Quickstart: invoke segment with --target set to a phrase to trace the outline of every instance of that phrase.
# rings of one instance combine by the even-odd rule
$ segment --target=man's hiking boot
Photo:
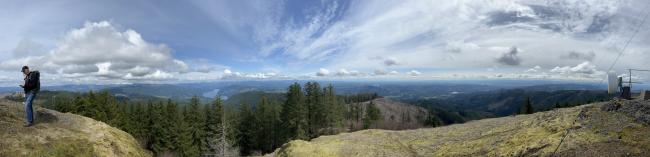
[[[24,127],[30,127],[34,124],[32,123],[27,123],[22,126]]]

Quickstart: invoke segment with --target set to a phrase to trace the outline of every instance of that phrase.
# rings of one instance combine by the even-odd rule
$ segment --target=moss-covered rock
[[[35,108],[36,117],[34,126],[29,127],[23,127],[24,121],[23,103],[0,99],[0,156],[16,157],[23,156],[77,156],[81,157],[90,156],[126,156],[130,157],[151,156],[151,153],[140,147],[135,139],[129,134],[102,122],[96,121],[90,118],[68,113],[62,113],[38,107]]]
[[[330,136],[324,136],[308,141],[291,141],[267,156],[550,156],[554,155],[563,156],[644,156],[650,153],[650,127],[640,122],[635,116],[619,112],[604,111],[599,108],[606,103],[597,103],[571,108],[566,108],[526,115],[513,116],[472,121],[467,123],[440,127],[401,131],[373,130],[367,130]],[[564,141],[559,146],[561,139],[566,135]],[[649,101],[639,103],[650,105]],[[623,103],[623,108],[628,104]],[[634,102],[638,105],[639,101]]]

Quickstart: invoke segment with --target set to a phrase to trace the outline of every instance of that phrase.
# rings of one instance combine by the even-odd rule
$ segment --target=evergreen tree
[[[239,116],[240,118],[238,127],[239,133],[237,138],[238,140],[238,147],[239,145],[241,155],[245,156],[250,155],[252,151],[256,149],[256,139],[255,135],[257,126],[255,124],[256,118],[251,108],[248,104],[244,104],[240,107]]]
[[[178,143],[179,141],[178,148],[179,146],[178,151],[180,152],[181,156],[188,157],[192,157],[199,156],[200,154],[200,150],[199,145],[196,145],[194,141],[193,137],[196,131],[192,127],[192,121],[188,120],[189,116],[188,117],[189,113],[187,107],[184,110],[182,115],[179,115],[179,122],[178,127],[180,128],[180,132],[178,136]]]
[[[532,114],[534,111],[530,98],[531,97],[526,97],[526,98],[523,105],[522,106],[520,110],[520,114]]]
[[[129,115],[129,105],[124,102],[123,102],[119,104],[116,112],[115,113],[115,118],[113,118],[110,124],[126,132],[131,133],[130,129],[131,129],[130,123],[132,120],[130,116]]]
[[[179,141],[179,137],[178,137],[181,132],[181,128],[180,130],[179,125],[180,124],[179,119],[178,108],[176,104],[171,101],[169,98],[165,106],[164,117],[165,120],[161,122],[164,129],[163,128],[162,137],[162,144],[165,150],[169,152],[178,152],[179,150],[178,146],[180,145]]]
[[[255,111],[256,120],[258,121],[256,136],[257,138],[257,147],[264,153],[268,153],[273,151],[277,147],[281,145],[279,137],[280,135],[280,118],[279,107],[275,103],[271,103],[266,97],[262,97],[260,103]]]
[[[284,142],[282,138],[282,129],[283,129],[282,125],[281,116],[282,106],[279,102],[273,101],[269,102],[271,107],[270,115],[267,115],[267,117],[271,124],[270,124],[272,132],[270,132],[271,138],[271,151],[276,150],[274,149],[278,148],[284,144]]]
[[[149,131],[151,143],[150,149],[156,154],[160,154],[163,153],[166,149],[165,143],[167,139],[165,139],[165,135],[163,131],[164,130],[163,121],[165,121],[165,118],[163,114],[163,106],[162,102],[158,103],[160,104],[150,105],[150,116],[149,114],[150,120],[149,127],[150,133]],[[154,103],[149,103],[152,104]]]
[[[189,105],[187,109],[187,113],[185,115],[185,122],[189,124],[191,139],[192,149],[199,149],[197,150],[200,154],[200,149],[202,145],[204,138],[205,122],[205,118],[202,113],[201,110],[201,105],[197,96],[194,96],[191,100]]]
[[[222,132],[223,122],[222,124],[223,118],[223,112],[222,101],[220,97],[217,97],[211,104],[206,106],[205,112],[206,116],[206,132],[203,147],[204,152],[209,152],[210,154],[217,153],[217,145],[220,141],[218,140],[221,138]]]
[[[307,135],[305,130],[307,125],[306,109],[304,105],[304,96],[298,83],[293,83],[288,89],[286,100],[282,109],[281,119],[284,127],[283,142],[288,142],[286,141],[296,139],[300,139],[307,140]]]
[[[125,101],[121,101],[118,105],[119,105],[118,110],[119,110],[116,114],[116,118],[114,123],[117,125],[116,127],[132,135],[133,135],[133,126],[132,124],[134,120],[131,114],[133,107],[134,106]]]
[[[324,97],[324,101],[325,107],[324,112],[326,112],[325,116],[324,117],[325,121],[324,122],[326,127],[331,129],[338,128],[342,127],[345,113],[344,109],[343,100],[340,100],[336,95],[333,87],[330,83],[330,85],[323,89]]]
[[[425,123],[426,125],[434,127],[441,126],[442,124],[441,120],[436,116],[435,112],[431,109],[429,109],[428,112],[427,117],[425,121]]]
[[[76,106],[72,109],[72,112],[83,116],[89,117],[91,114],[88,112],[86,104],[88,104],[85,98],[80,97],[82,96],[76,96],[74,100],[74,105],[72,106]]]
[[[363,119],[364,125],[364,129],[368,129],[369,128],[378,120],[380,120],[381,116],[380,110],[378,109],[372,101],[369,102],[367,106],[365,112],[366,110],[365,115]]]
[[[318,131],[322,128],[324,124],[326,124],[327,113],[322,98],[323,94],[321,92],[320,85],[316,82],[309,82],[305,84],[305,102],[307,114],[307,119],[308,123],[307,126],[308,130],[307,131],[309,138],[314,138],[319,135]]]

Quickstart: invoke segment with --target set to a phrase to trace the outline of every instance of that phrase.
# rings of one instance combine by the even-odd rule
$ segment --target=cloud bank
[[[124,31],[120,31],[109,22],[105,21],[99,22],[87,22],[82,28],[74,29],[66,33],[56,47],[43,55],[29,55],[23,56],[19,54],[29,53],[31,49],[24,49],[21,47],[33,47],[34,44],[20,44],[16,51],[16,58],[0,62],[0,69],[11,71],[15,71],[25,64],[33,68],[47,73],[60,75],[68,78],[89,77],[100,79],[133,80],[163,80],[173,78],[173,73],[187,73],[190,69],[186,63],[173,57],[171,48],[163,44],[155,44],[145,41],[140,34],[133,30],[129,29]]]

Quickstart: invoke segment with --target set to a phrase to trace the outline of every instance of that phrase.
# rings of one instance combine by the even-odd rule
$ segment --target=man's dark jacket
[[[25,78],[25,82],[23,88],[24,88],[24,92],[27,93],[31,91],[38,92],[40,89],[40,84],[39,75],[41,74],[37,71],[33,71],[28,74],[29,75]]]

